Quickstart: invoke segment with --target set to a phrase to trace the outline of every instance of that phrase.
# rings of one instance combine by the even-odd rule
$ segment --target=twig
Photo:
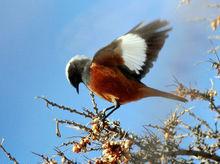
[[[40,99],[44,100],[46,103],[48,108],[49,104],[50,105],[54,107],[56,107],[60,109],[65,111],[69,111],[71,113],[75,113],[83,116],[88,118],[92,118],[91,117],[90,115],[83,112],[79,112],[78,110],[70,108],[71,107],[66,107],[62,105],[60,105],[49,100],[47,98],[38,96],[37,98]]]
[[[49,158],[49,157],[42,154],[37,154],[39,153],[32,152],[33,154],[38,156],[43,159],[43,164],[57,164],[58,163],[55,159],[51,158]],[[69,164],[67,163],[61,163],[64,164]]]
[[[201,157],[207,159],[211,159],[215,161],[220,162],[220,156],[213,154],[207,153],[203,151],[187,150],[181,149],[179,150],[178,150],[174,152],[168,153],[170,155],[185,155],[192,156]]]
[[[86,152],[97,151],[99,151],[103,149],[100,147],[94,148],[96,147],[92,148],[87,148]]]
[[[61,134],[59,126],[59,123],[56,119],[56,135],[59,137],[61,137]]]
[[[0,144],[0,150],[1,148],[3,152],[4,152],[8,159],[14,162],[14,164],[19,164],[19,162],[6,150],[3,145],[4,140],[3,138]]]
[[[196,120],[197,120],[202,124],[206,126],[207,128],[208,129],[212,131],[214,130],[210,127],[210,126],[206,121],[202,119],[197,116],[196,115],[196,114],[191,111],[187,109],[185,110],[186,112],[187,113]]]
[[[95,114],[87,109],[85,108],[82,110],[85,111],[90,117],[91,118],[95,117]]]
[[[77,127],[82,130],[87,132],[91,132],[91,129],[85,126],[80,124],[73,121],[65,120],[60,120],[56,119],[57,127],[55,128],[58,128],[58,130],[55,131],[59,131],[59,123],[60,124],[66,124],[71,125]]]
[[[63,164],[77,164],[77,162],[74,162],[66,157],[64,153],[64,151],[63,153],[60,149],[56,148],[55,147],[55,151],[57,152],[57,155],[61,157],[62,163]]]
[[[67,146],[72,145],[78,143],[75,141],[68,141],[70,142],[65,142],[60,145],[59,147]]]
[[[213,88],[213,87],[205,92],[201,92],[200,90],[196,89],[189,87],[191,88],[188,88],[177,80],[176,78],[175,81],[177,83],[178,87],[176,89],[177,94],[180,96],[185,97],[189,96],[191,100],[200,99],[200,100],[204,100],[208,102],[209,102],[210,106],[210,109],[214,110],[219,114],[220,114],[220,110],[218,106],[216,106],[215,101],[215,97],[217,94],[217,93]]]
[[[49,163],[51,160],[50,158],[42,154],[37,154],[39,153],[32,152],[32,154],[33,154],[40,157],[45,161]]]
[[[92,99],[93,109],[94,109],[96,114],[98,114],[98,109],[97,104],[95,100],[95,96],[93,92],[90,92],[90,95]]]

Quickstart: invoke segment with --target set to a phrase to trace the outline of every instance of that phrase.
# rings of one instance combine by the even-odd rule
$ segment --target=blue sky
[[[207,58],[206,50],[210,47],[206,36],[211,32],[209,26],[204,23],[199,24],[187,22],[185,20],[194,16],[206,14],[205,9],[196,7],[196,3],[189,7],[184,7],[177,9],[178,0],[165,1],[157,0],[123,0],[103,1],[99,0],[93,1],[86,0],[82,1],[22,0],[18,1],[12,0],[0,0],[0,18],[1,22],[0,29],[0,102],[1,106],[0,113],[0,138],[5,138],[5,145],[10,152],[22,163],[35,163],[40,160],[31,153],[31,151],[42,153],[53,153],[53,148],[64,140],[55,137],[55,125],[54,118],[73,119],[82,123],[88,123],[80,118],[62,112],[47,110],[43,102],[35,99],[34,97],[43,95],[52,100],[62,104],[80,109],[84,107],[91,107],[90,99],[86,88],[82,84],[80,87],[80,95],[69,85],[65,77],[65,66],[69,59],[76,54],[83,54],[92,57],[97,50],[110,42],[117,37],[123,34],[135,25],[141,21],[149,21],[160,18],[169,20],[173,29],[153,68],[143,81],[150,86],[167,91],[175,89],[166,86],[173,83],[172,75],[176,76],[180,80],[187,84],[191,83],[196,85],[200,88],[208,88],[210,85],[209,78],[214,76],[208,67],[206,63],[198,65],[196,63]],[[142,125],[149,123],[160,123],[175,107],[178,103],[174,101],[158,98],[149,98],[122,106],[111,118],[120,120],[125,129],[139,133],[143,132]],[[70,130],[62,127],[63,138],[78,134]],[[111,105],[106,101],[96,98],[101,108]],[[0,152],[0,162],[8,163],[2,152]],[[203,110],[200,115],[207,115]],[[78,160],[82,160],[80,156],[76,156]],[[195,104],[188,104],[185,106],[191,106]]]

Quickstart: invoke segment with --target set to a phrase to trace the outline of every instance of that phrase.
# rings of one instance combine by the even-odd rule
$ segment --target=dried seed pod
[[[81,152],[81,148],[79,144],[74,144],[76,145],[73,145],[72,151],[76,153],[77,153]]]

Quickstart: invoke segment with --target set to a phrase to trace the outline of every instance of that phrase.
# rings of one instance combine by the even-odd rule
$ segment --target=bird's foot
[[[107,115],[107,111],[115,107],[116,106],[111,106],[105,109],[100,112],[100,116],[103,122],[104,120],[105,122],[106,118],[109,116],[109,112]],[[111,111],[110,110],[110,112],[111,112]]]
[[[100,117],[102,122],[103,122],[103,126],[106,121],[107,117],[108,113],[107,115],[105,110],[104,109],[101,113]]]
[[[111,106],[107,108],[102,111],[103,115],[102,116],[102,120],[104,121],[115,111],[120,107],[120,105],[117,101],[114,106]],[[112,109],[108,114],[105,113],[109,110]]]

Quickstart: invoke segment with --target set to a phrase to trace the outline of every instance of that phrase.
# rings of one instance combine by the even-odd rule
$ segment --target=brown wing
[[[136,26],[126,34],[120,37],[115,40],[110,44],[98,51],[95,55],[92,62],[103,65],[111,67],[111,66],[115,66],[119,68],[126,76],[135,78],[135,79],[139,80],[145,76],[153,65],[153,62],[156,60],[160,50],[163,47],[165,40],[168,36],[168,31],[172,30],[168,26],[168,22],[166,21],[157,20],[150,23],[145,25],[146,24],[141,23]]]
[[[124,65],[124,61],[121,54],[120,45],[120,41],[115,40],[115,41],[112,42],[112,43],[101,49],[96,53],[93,59],[92,63],[96,63],[101,65],[110,66],[110,67],[113,66],[117,66]]]

